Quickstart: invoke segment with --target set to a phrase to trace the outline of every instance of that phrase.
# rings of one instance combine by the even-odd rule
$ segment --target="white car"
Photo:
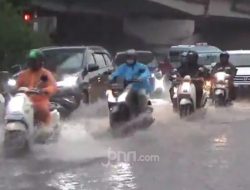
[[[237,69],[237,73],[234,80],[234,83],[236,87],[250,87],[250,50],[230,50],[232,51],[227,51],[230,55],[230,61]]]

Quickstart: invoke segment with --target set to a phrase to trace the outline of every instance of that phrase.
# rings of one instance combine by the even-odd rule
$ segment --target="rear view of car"
[[[189,51],[193,51],[197,52],[199,56],[198,63],[199,65],[204,66],[209,69],[211,68],[211,64],[218,61],[219,60],[219,56],[222,51],[218,48],[214,46],[211,46],[205,43],[199,43],[195,45],[182,45],[172,46],[169,51],[169,58],[171,65],[175,68],[176,68],[180,67],[182,62],[185,62],[182,55],[188,52]]]
[[[235,86],[241,88],[241,87],[245,88],[245,87],[249,88],[250,86],[250,50],[242,50],[236,51],[229,51],[228,52],[230,55],[230,62],[237,68],[237,72],[235,78],[234,77],[234,82]]]

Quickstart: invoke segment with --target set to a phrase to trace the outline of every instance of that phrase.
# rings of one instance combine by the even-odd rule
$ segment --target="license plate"
[[[225,85],[219,84],[218,84],[217,83],[216,88],[223,88],[221,89],[225,88]]]
[[[111,113],[114,113],[118,111],[118,106],[113,106],[111,109]]]

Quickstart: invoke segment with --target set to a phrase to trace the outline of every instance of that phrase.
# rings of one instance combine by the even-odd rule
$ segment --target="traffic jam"
[[[41,143],[54,139],[60,134],[60,121],[69,119],[72,113],[81,107],[95,103],[100,99],[105,101],[109,112],[109,123],[112,133],[126,134],[139,128],[149,128],[157,119],[154,115],[154,103],[160,99],[171,103],[173,111],[182,119],[207,106],[207,102],[216,107],[226,107],[232,105],[238,93],[244,93],[250,84],[250,68],[249,61],[250,51],[244,50],[223,51],[206,43],[198,43],[194,45],[182,45],[172,46],[161,61],[149,50],[129,50],[118,52],[112,57],[108,50],[99,46],[46,47],[34,50],[42,55],[43,67],[50,71],[56,79],[57,92],[50,96],[50,113],[52,120],[49,127],[41,127],[42,123],[36,121],[35,113],[30,101],[27,97],[36,95],[40,93],[39,89],[29,90],[18,86],[18,81],[24,69],[29,67],[29,63],[22,65],[13,65],[12,70],[12,76],[7,83],[9,93],[4,97],[6,106],[4,137],[4,144],[7,150],[22,150],[34,139]],[[48,76],[41,76],[40,83],[48,84]]]

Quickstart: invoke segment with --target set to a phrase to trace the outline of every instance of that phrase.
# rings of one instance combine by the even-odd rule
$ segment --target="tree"
[[[30,4],[31,2],[31,0],[5,0],[13,6],[13,7],[20,8],[24,7]]]
[[[23,21],[22,15],[19,14],[21,4],[15,4],[16,8],[10,3],[6,0],[2,0],[0,3],[0,64],[1,70],[9,69],[11,65],[18,64],[22,64],[25,54],[29,49],[38,47],[49,43],[49,38],[45,34],[35,33],[29,25]]]

